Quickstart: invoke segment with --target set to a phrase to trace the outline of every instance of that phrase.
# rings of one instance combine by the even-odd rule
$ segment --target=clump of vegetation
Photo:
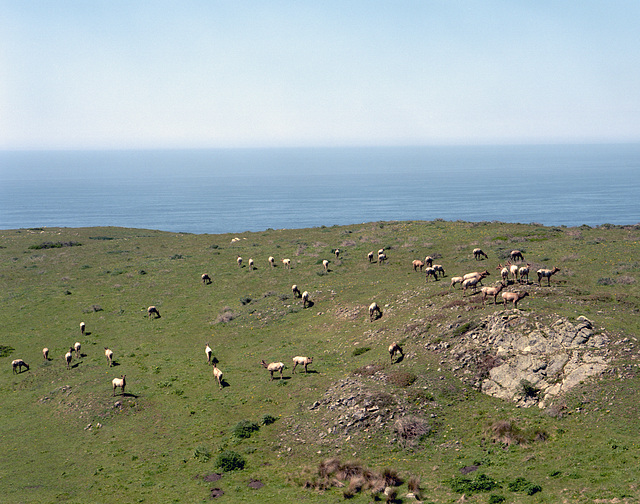
[[[472,479],[462,476],[457,476],[451,479],[446,482],[453,491],[457,493],[469,495],[480,492],[488,492],[501,487],[500,483],[484,474],[479,474]]]
[[[386,486],[391,487],[395,487],[399,486],[403,484],[403,479],[399,475],[397,471],[391,468],[384,468],[381,475],[384,481]]]
[[[525,379],[520,380],[520,392],[524,398],[533,398],[533,399],[537,398],[540,391],[539,387],[535,387],[532,383]]]
[[[243,306],[248,304],[251,303],[252,299],[252,298],[248,297],[242,297],[240,300],[240,301]]]
[[[225,472],[244,469],[246,462],[244,458],[239,453],[230,450],[226,450],[219,454],[216,460],[216,468],[218,468]]]
[[[491,494],[489,497],[488,504],[500,504],[506,501],[506,499],[504,496],[496,494]]]
[[[598,279],[596,283],[599,285],[605,285],[607,286],[614,285],[617,283],[616,282],[613,278],[607,277],[602,277]]]
[[[211,459],[211,454],[210,450],[206,447],[202,445],[199,445],[194,451],[193,457],[201,462],[207,462]]]
[[[464,323],[454,329],[453,334],[454,338],[462,335],[476,327],[477,325],[474,321],[471,321]]]
[[[226,306],[223,309],[221,314],[217,316],[216,323],[227,323],[236,318],[236,314],[232,311],[230,307]]]
[[[425,402],[431,402],[435,401],[435,396],[430,392],[426,390],[412,390],[408,392],[407,397],[409,401],[418,404],[422,404]]]
[[[169,257],[170,260],[177,260],[184,259],[184,256],[180,254],[175,254]]]
[[[407,483],[408,489],[411,493],[413,493],[415,497],[417,500],[421,500],[421,494],[420,481],[419,477],[413,476],[411,476],[408,481]]]
[[[83,309],[83,313],[87,313],[98,312],[103,311],[103,309],[100,305],[94,304],[87,308]]]
[[[544,430],[538,428],[528,431],[524,431],[516,426],[511,421],[500,420],[491,424],[487,430],[489,439],[495,443],[499,443],[506,446],[522,444],[543,441],[547,440],[549,436]]]
[[[383,370],[384,366],[379,363],[373,363],[357,369],[353,371],[353,375],[368,376],[373,376],[378,372]]]
[[[363,354],[369,351],[370,349],[370,347],[359,347],[355,349],[354,349],[352,353],[353,356],[358,356]]]
[[[66,242],[43,242],[37,245],[32,245],[27,248],[34,250],[49,249],[66,247],[79,246],[83,245],[81,243],[72,241]]]
[[[492,354],[489,354],[482,357],[479,361],[477,365],[477,379],[483,379],[488,377],[491,370],[492,369],[501,365],[503,361],[502,359]]]
[[[394,431],[398,434],[399,442],[403,447],[413,447],[429,435],[431,429],[426,420],[413,416],[408,416],[397,419],[394,425]]]
[[[379,408],[384,408],[389,407],[395,404],[394,397],[390,394],[380,391],[381,392],[376,392],[366,397],[371,403]]]
[[[388,382],[396,386],[401,387],[408,387],[414,383],[416,379],[416,375],[412,373],[404,371],[396,371],[388,375]]]
[[[106,241],[115,239],[113,237],[105,236],[90,236],[89,239],[96,240],[102,240]]]
[[[4,345],[0,345],[0,357],[7,357],[11,355],[15,350],[13,347]]]
[[[348,486],[343,492],[344,498],[351,498],[363,490],[370,490],[377,501],[379,493],[385,492],[387,502],[393,502],[397,494],[396,489],[385,491],[385,489],[401,485],[402,481],[395,470],[387,468],[382,473],[378,473],[357,462],[343,462],[336,458],[323,460],[318,467],[317,474],[303,483],[303,488],[325,490],[334,486],[342,487]]]
[[[269,425],[277,421],[277,418],[269,414],[264,414],[261,420],[262,425]]]
[[[246,420],[242,420],[234,427],[232,432],[235,437],[242,439],[250,438],[253,433],[259,430],[260,427],[257,423]]]
[[[536,493],[541,491],[542,489],[540,485],[534,484],[522,477],[518,477],[513,481],[508,483],[508,489],[513,492],[522,492],[528,495],[533,495]]]
[[[512,422],[503,420],[492,423],[488,430],[490,439],[495,443],[499,443],[508,446],[515,444],[520,444],[525,442],[525,438],[521,430],[515,426]]]

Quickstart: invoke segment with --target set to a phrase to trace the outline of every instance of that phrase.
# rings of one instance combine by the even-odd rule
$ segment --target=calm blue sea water
[[[636,224],[640,222],[640,144],[625,145],[437,147],[282,149],[244,149],[224,150],[0,152],[0,228],[117,226],[197,233],[218,233],[338,225],[384,220],[434,220],[496,221],[564,225]]]

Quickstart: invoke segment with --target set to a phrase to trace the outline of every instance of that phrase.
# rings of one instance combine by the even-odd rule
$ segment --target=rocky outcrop
[[[591,377],[600,374],[607,368],[606,347],[609,340],[605,333],[595,330],[592,323],[584,317],[579,317],[575,323],[560,317],[548,325],[537,319],[535,315],[517,310],[504,310],[484,319],[474,328],[462,336],[452,351],[458,362],[479,362],[478,355],[489,356],[491,364],[476,379],[475,386],[488,395],[519,402],[526,407],[537,403],[542,408],[552,399]]]

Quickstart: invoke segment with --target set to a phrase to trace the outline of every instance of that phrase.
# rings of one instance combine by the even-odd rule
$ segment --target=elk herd
[[[481,282],[491,275],[487,269],[450,277],[450,289],[454,289],[457,284],[461,285],[462,294],[465,298],[469,290],[474,296],[480,287],[482,305],[484,306],[487,298],[493,298],[493,305],[497,304],[499,294],[505,307],[510,303],[517,309],[518,302],[530,294],[526,290],[508,291],[511,286],[530,286],[529,275],[532,265],[524,262],[524,253],[519,250],[512,250],[508,255],[506,264],[499,263],[495,268],[499,272],[500,278],[495,284],[486,286]],[[413,260],[411,264],[414,272],[424,273],[427,283],[431,278],[435,282],[447,275],[442,264],[433,264],[434,260],[441,256],[435,255]],[[208,364],[212,365],[213,376],[221,390],[224,386],[222,371],[217,367],[218,361],[212,356],[213,351],[207,342],[205,349]],[[279,374],[281,379],[285,366],[283,362],[266,363],[263,359],[260,363],[269,373],[272,381],[275,373]],[[551,285],[551,277],[561,270],[556,267],[552,269],[541,268],[536,271],[538,287],[543,279],[547,279],[547,286]],[[303,308],[313,306],[308,291],[301,292],[295,283],[291,288],[294,299],[302,299]],[[81,344],[76,342],[63,357],[69,370],[73,356],[80,358]],[[306,374],[313,358],[304,356],[294,356],[293,361],[293,374],[298,366],[303,367]],[[375,255],[373,250],[366,255],[371,264],[376,256],[378,265],[384,265],[388,259],[384,248],[380,248]],[[369,320],[373,322],[382,317],[383,313],[377,302],[373,302],[368,306]],[[113,395],[119,387],[123,396],[126,387],[125,374],[112,380]],[[15,359],[12,363],[13,373],[21,373],[23,366],[28,372],[29,366],[23,359]],[[388,349],[392,363],[396,354],[404,355],[399,343],[393,342]],[[477,261],[485,261],[490,258],[481,248],[474,248],[472,257]],[[156,306],[149,306],[146,311],[149,319],[162,317]],[[109,368],[113,365],[113,351],[105,346],[104,352]],[[208,273],[203,273],[200,278],[204,285],[212,284],[212,280]],[[283,269],[291,270],[291,259],[282,259]],[[329,272],[329,260],[323,259],[322,265],[325,274]],[[276,267],[274,256],[269,256],[267,262],[270,268]],[[236,261],[238,267],[243,268],[243,259],[238,254]],[[49,349],[45,347],[42,351],[44,359],[48,361]],[[86,326],[83,321],[80,325],[81,335],[85,335]],[[249,267],[252,272],[255,268],[253,259],[248,260]],[[341,254],[339,248],[333,251],[337,260]]]

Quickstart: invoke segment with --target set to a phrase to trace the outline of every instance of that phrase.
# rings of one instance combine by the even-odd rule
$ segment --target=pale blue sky
[[[477,144],[492,143],[640,142],[640,1],[493,0],[271,1],[0,0],[0,149],[175,148],[285,146]]]

